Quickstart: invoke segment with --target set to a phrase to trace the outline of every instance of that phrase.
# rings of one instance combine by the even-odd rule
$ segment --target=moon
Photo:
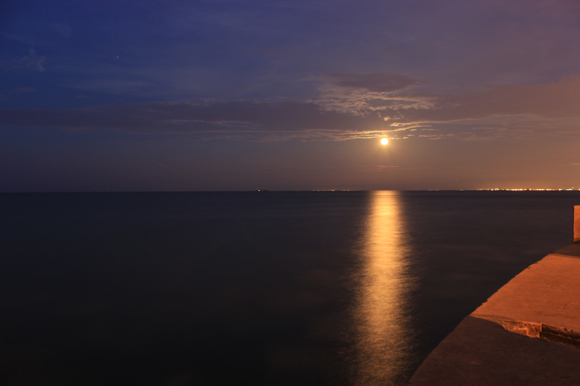
[[[381,144],[383,145],[387,145],[389,141],[388,140],[387,138],[382,138],[381,140]]]

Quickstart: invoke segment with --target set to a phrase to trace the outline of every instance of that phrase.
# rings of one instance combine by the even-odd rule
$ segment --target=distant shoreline
[[[36,192],[32,191],[17,192],[0,192],[0,194],[103,194],[127,194],[144,193],[148,194],[155,193],[290,193],[297,192],[302,193],[311,192],[365,192],[382,191],[405,192],[580,192],[580,189],[504,189],[497,188],[493,189],[428,189],[406,190],[387,189],[367,190],[345,189],[330,189],[296,190],[206,190],[198,190],[184,191],[178,190],[156,191],[40,191]]]

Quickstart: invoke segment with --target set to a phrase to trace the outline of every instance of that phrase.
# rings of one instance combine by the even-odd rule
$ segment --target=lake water
[[[573,206],[580,203],[579,192],[295,192],[0,194],[0,385],[404,385],[425,357],[460,321],[521,270],[556,249],[572,243]]]

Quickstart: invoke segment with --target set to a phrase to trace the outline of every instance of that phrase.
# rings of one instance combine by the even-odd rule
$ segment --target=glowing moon
[[[387,138],[382,138],[381,140],[381,144],[383,145],[387,145],[389,141],[388,140]]]

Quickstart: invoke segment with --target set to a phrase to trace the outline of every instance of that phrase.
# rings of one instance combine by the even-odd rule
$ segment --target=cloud
[[[384,99],[391,103],[378,111],[393,131],[406,131],[414,128],[435,129],[438,133],[429,133],[431,139],[447,138],[451,132],[458,138],[467,140],[490,139],[525,139],[543,137],[547,135],[566,136],[578,136],[580,132],[580,76],[569,76],[557,82],[542,84],[489,86],[480,91],[456,94],[414,93],[405,92],[395,95],[389,95]],[[405,99],[409,104],[392,104],[398,98]],[[426,133],[420,136],[427,138]],[[357,108],[364,110],[362,105]]]
[[[323,77],[341,87],[364,89],[375,92],[384,93],[388,93],[405,89],[410,86],[425,85],[429,85],[429,83],[412,78],[406,75],[392,74],[331,74]]]
[[[399,84],[402,89],[389,92],[368,91],[374,87],[367,83],[365,88],[338,85],[346,77],[335,77],[335,83],[328,82],[321,85],[321,98],[304,102],[290,101],[279,102],[257,101],[213,101],[209,100],[158,102],[102,106],[80,109],[30,110],[0,109],[0,124],[20,126],[36,126],[56,128],[65,131],[122,130],[141,133],[194,133],[197,139],[220,138],[263,141],[296,138],[307,140],[342,140],[386,136],[390,138],[420,138],[431,140],[450,139],[469,140],[518,140],[551,136],[580,136],[580,76],[570,76],[558,82],[542,84],[489,86],[480,91],[454,94],[419,93],[406,90],[401,84],[415,84],[411,79]],[[347,82],[370,82],[372,78],[351,76]],[[383,84],[375,89],[387,89]],[[377,81],[386,79],[376,76]]]
[[[425,108],[429,106],[428,98],[423,98],[416,94],[407,94],[413,86],[428,86],[428,82],[421,81],[402,74],[329,74],[317,78],[307,79],[322,82],[318,87],[320,94],[313,102],[319,104],[328,110],[339,111],[356,115],[364,115],[374,111],[390,110],[394,111],[405,108]]]
[[[509,85],[489,86],[482,91],[453,95],[432,95],[429,99],[433,102],[429,108],[409,109],[391,109],[386,112],[386,117],[403,122],[441,122],[468,119],[484,118],[494,116],[531,115],[549,118],[576,117],[580,116],[580,76],[570,76],[560,81],[546,84],[524,85]]]
[[[477,91],[452,94],[446,94],[430,92],[414,92],[403,88],[389,92],[368,91],[371,87],[352,89],[348,89],[329,82],[320,86],[321,94],[320,98],[314,101],[330,111],[339,111],[356,115],[378,114],[389,126],[389,132],[408,132],[416,130],[433,130],[437,133],[420,133],[419,137],[432,139],[455,138],[468,140],[489,139],[521,139],[541,137],[546,135],[575,136],[580,135],[580,76],[572,75],[552,83],[520,85],[503,85],[487,86]]]
[[[403,76],[399,78],[393,76],[385,77],[377,75],[369,76],[361,75],[345,81],[343,77],[338,81],[326,83],[320,86],[321,96],[314,101],[327,109],[362,114],[367,114],[372,111],[379,111],[385,121],[390,121],[392,126],[406,125],[411,126],[423,123],[485,118],[493,116],[529,115],[550,118],[580,116],[580,76],[576,75],[566,77],[558,82],[543,84],[521,85],[505,85],[485,86],[483,90],[456,94],[418,93],[404,90],[408,85],[429,84]],[[373,81],[377,82],[376,88],[371,85]],[[345,86],[355,90],[344,90]]]
[[[38,109],[34,110],[8,109],[0,109],[0,124],[26,126],[52,127],[67,131],[87,131],[105,129],[112,129],[146,133],[196,133],[203,137],[220,137],[261,140],[267,137],[271,139],[301,138],[318,139],[347,139],[357,137],[375,137],[381,135],[387,125],[377,115],[357,116],[340,112],[324,110],[321,106],[310,103],[286,102],[261,102],[231,101],[227,102],[181,101],[104,106],[82,109],[50,110]]]

